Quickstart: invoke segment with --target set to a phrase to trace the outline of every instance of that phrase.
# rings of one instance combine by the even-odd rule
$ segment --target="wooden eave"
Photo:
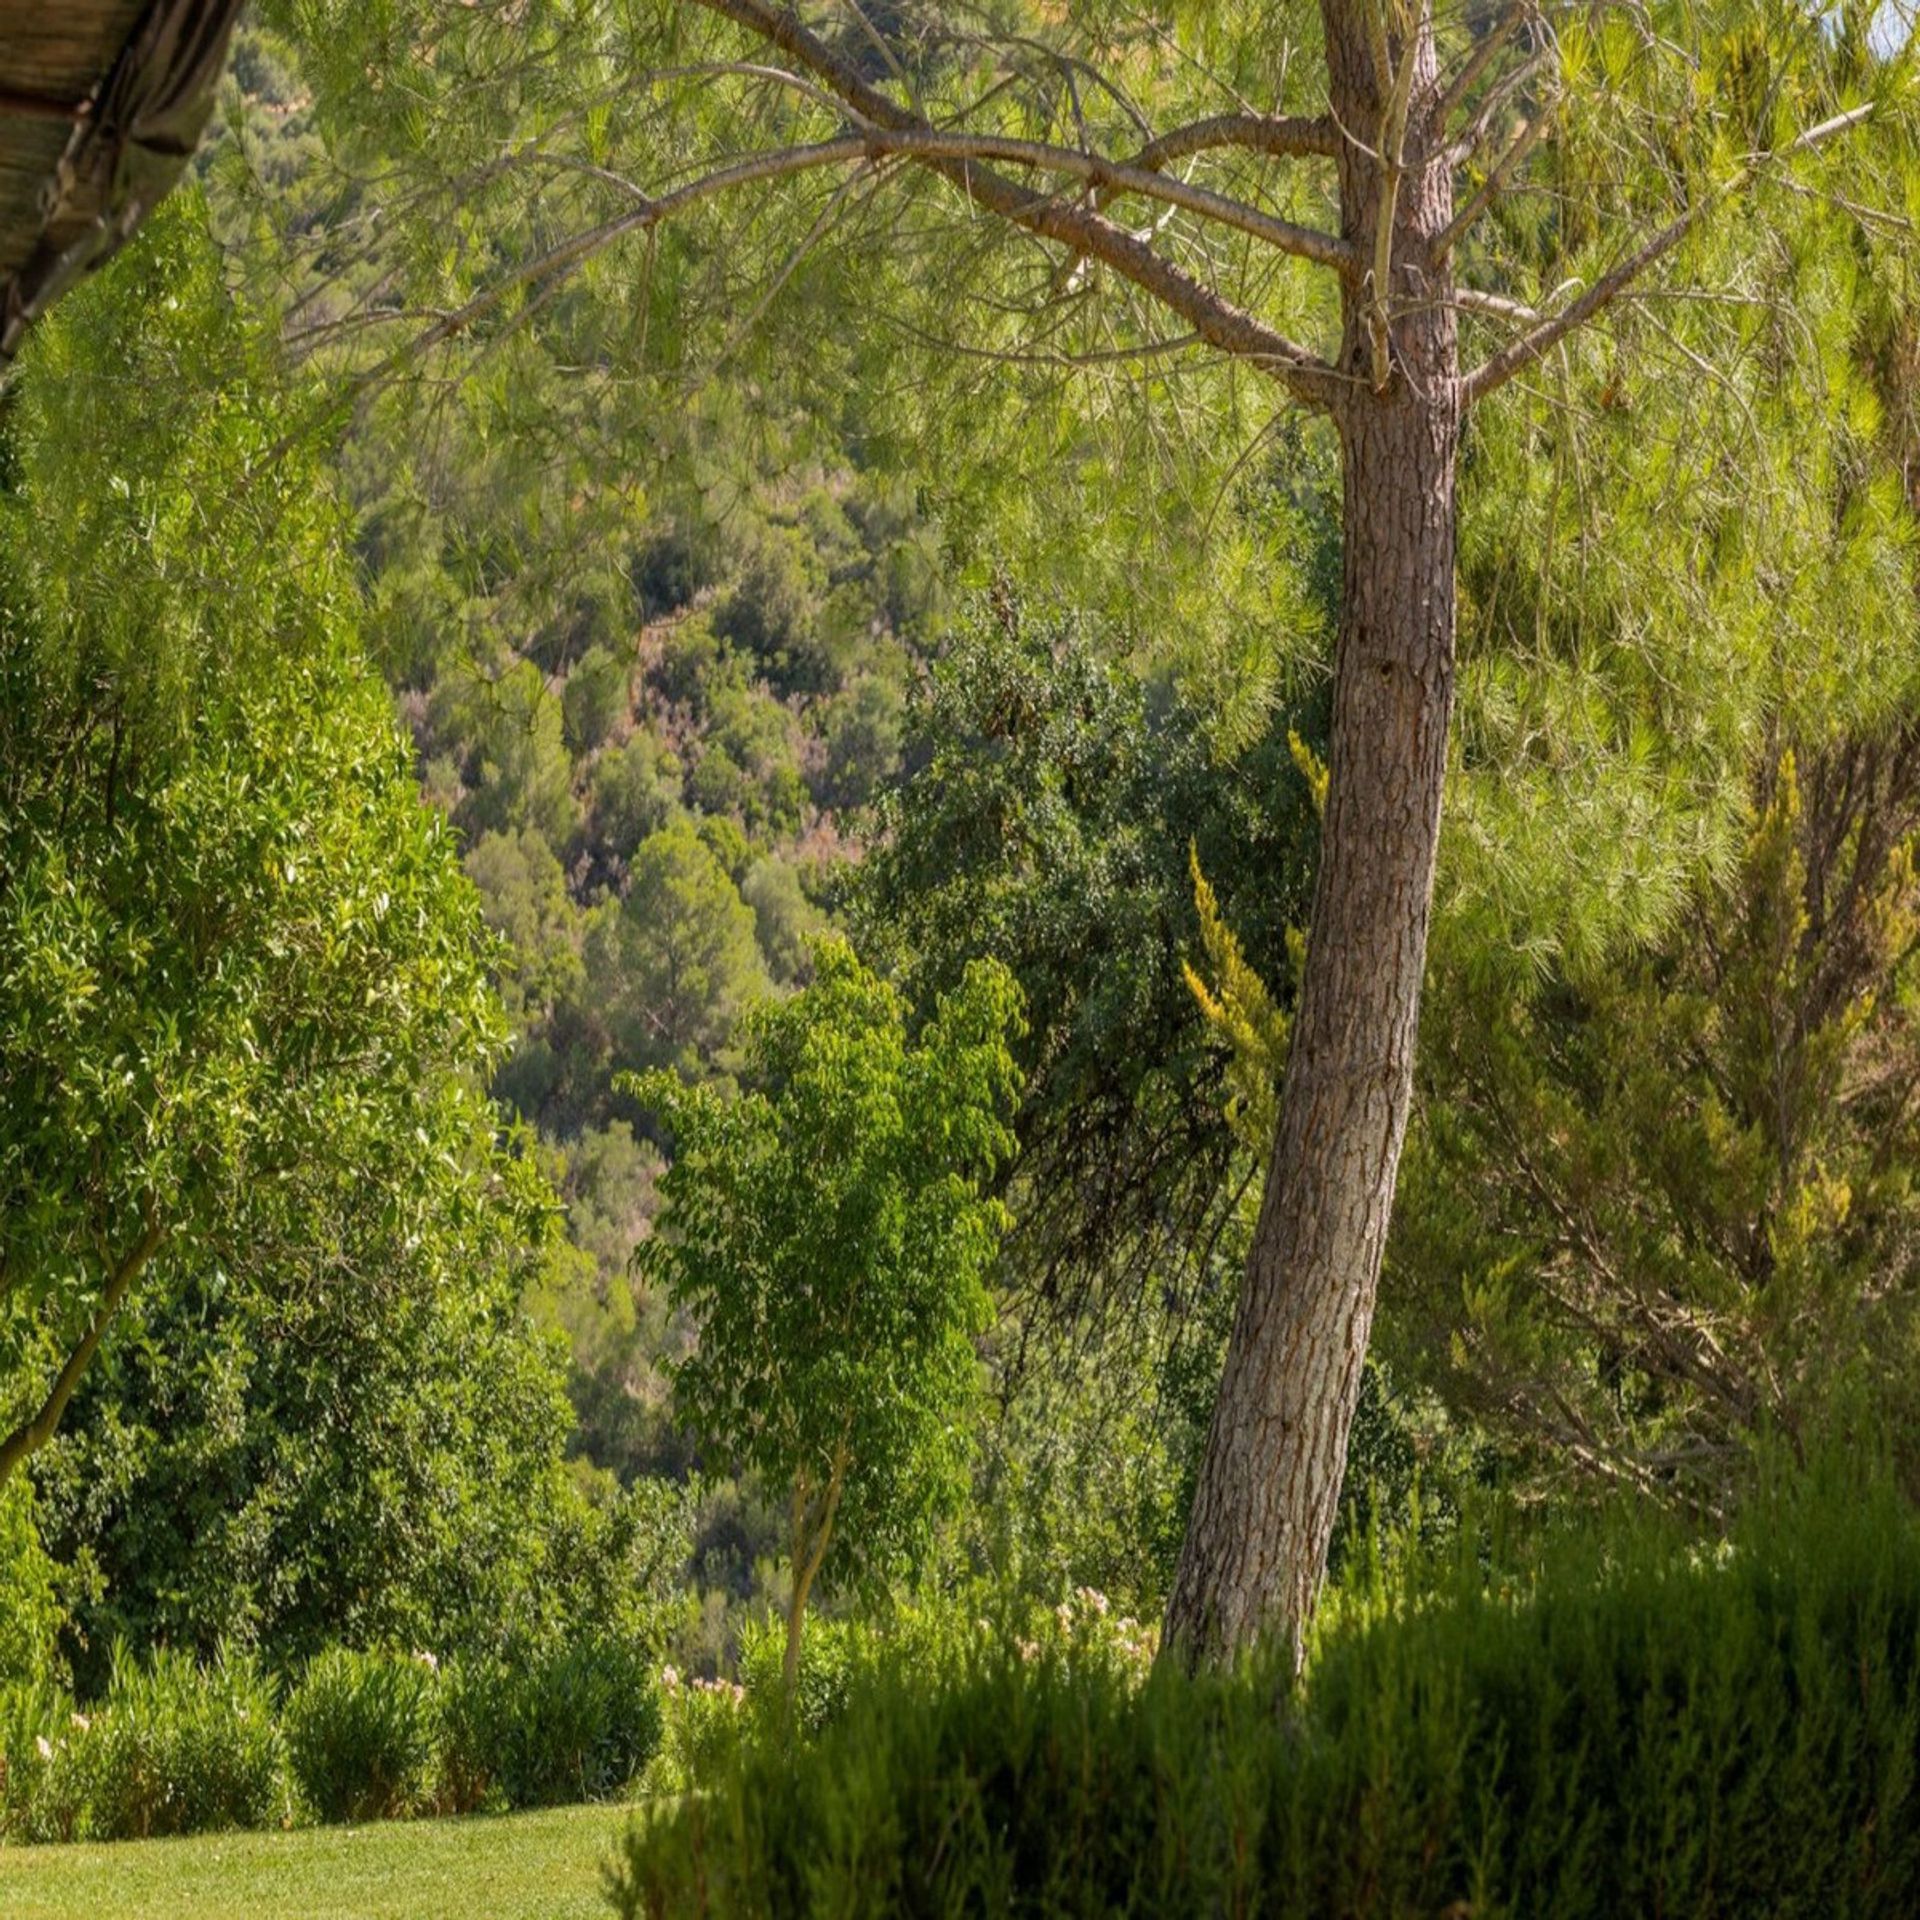
[[[240,0],[0,0],[0,366],[12,357],[32,320],[79,279],[109,258],[182,173],[210,117]]]

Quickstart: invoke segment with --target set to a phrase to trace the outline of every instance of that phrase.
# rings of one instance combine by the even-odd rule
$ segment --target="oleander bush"
[[[607,1797],[633,1786],[661,1743],[662,1711],[654,1665],[643,1648],[617,1638],[589,1638],[516,1660],[471,1661],[453,1664],[445,1675],[442,1699],[441,1797],[448,1810],[545,1807]]]
[[[89,1724],[85,1716],[77,1716],[71,1696],[48,1680],[0,1687],[0,1844],[74,1840],[84,1831],[87,1807],[86,1758],[82,1738]]]
[[[306,1805],[324,1823],[403,1817],[427,1805],[433,1788],[439,1724],[436,1673],[429,1657],[332,1649],[312,1659],[286,1705],[285,1724],[291,1772]]]
[[[1273,1657],[1200,1678],[1079,1648],[1069,1636],[1023,1645],[1003,1634],[956,1638],[936,1660],[875,1657],[813,1740],[746,1738],[671,1811],[634,1820],[615,1897],[624,1915],[1460,1915],[1907,1915],[1920,1910],[1920,1521],[1889,1487],[1830,1472],[1758,1503],[1724,1543],[1702,1551],[1660,1520],[1632,1517],[1517,1553],[1494,1528],[1466,1528],[1445,1554],[1357,1584],[1332,1611],[1299,1687]]]
[[[251,1659],[224,1651],[207,1666],[164,1648],[143,1665],[116,1647],[105,1702],[74,1729],[81,1735],[90,1835],[100,1839],[142,1838],[279,1824],[288,1814],[279,1734],[272,1691]]]
[[[661,1702],[663,1723],[660,1750],[647,1784],[654,1790],[669,1794],[693,1790],[731,1765],[740,1743],[752,1736],[759,1722],[754,1705],[750,1707],[745,1686],[739,1681],[709,1676],[684,1676],[670,1665],[662,1673]]]
[[[52,1684],[21,1686],[0,1692],[0,1840],[23,1842],[154,1837],[281,1824],[290,1814],[280,1735],[271,1687],[250,1659],[224,1652],[209,1665],[163,1649],[144,1665],[115,1648],[107,1694],[86,1712]]]
[[[144,1665],[115,1650],[107,1692],[86,1709],[48,1679],[0,1685],[0,1844],[129,1838],[287,1824],[297,1817],[337,1822],[552,1806],[614,1796],[635,1788],[662,1744],[662,1694],[649,1652],[629,1637],[592,1636],[504,1656],[439,1663],[428,1655],[329,1649],[300,1669],[283,1701],[251,1658],[225,1653],[208,1665],[163,1649]]]

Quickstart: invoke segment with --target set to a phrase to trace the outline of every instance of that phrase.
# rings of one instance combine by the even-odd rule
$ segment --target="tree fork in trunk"
[[[1388,53],[1361,0],[1326,0],[1334,116],[1345,129],[1380,129],[1379,141],[1349,139],[1340,161],[1346,237],[1369,271],[1346,289],[1343,364],[1353,383],[1335,413],[1343,449],[1343,586],[1336,644],[1328,797],[1304,969],[1273,1154],[1166,1622],[1166,1641],[1190,1661],[1221,1656],[1268,1632],[1289,1636],[1297,1665],[1331,1542],[1408,1114],[1445,770],[1454,673],[1455,468],[1462,409],[1455,320],[1445,258],[1435,243],[1453,217],[1450,175],[1441,163],[1399,173],[1404,140],[1431,154],[1439,91],[1430,20],[1422,16]]]

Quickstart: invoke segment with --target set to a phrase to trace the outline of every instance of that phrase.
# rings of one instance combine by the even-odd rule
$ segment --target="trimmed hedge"
[[[1920,1911],[1920,1524],[1895,1494],[1851,1485],[1813,1485],[1764,1507],[1717,1553],[1690,1553],[1658,1524],[1558,1546],[1523,1580],[1489,1580],[1470,1546],[1329,1627],[1297,1692],[1270,1663],[1193,1680],[1163,1665],[1138,1685],[1121,1662],[975,1643],[928,1670],[883,1660],[852,1687],[837,1720],[797,1751],[754,1740],[673,1809],[631,1823],[615,1900],[623,1915],[1452,1916],[1908,1916]]]

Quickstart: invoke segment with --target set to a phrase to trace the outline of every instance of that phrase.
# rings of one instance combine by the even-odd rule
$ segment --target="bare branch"
[[[1542,317],[1535,308],[1507,297],[1466,286],[1456,286],[1452,291],[1453,303],[1461,310],[1530,325],[1538,324]]]
[[[1092,208],[1036,197],[1020,184],[971,161],[926,154],[919,161],[957,186],[974,204],[1075,253],[1097,259],[1150,293],[1217,349],[1263,367],[1301,403],[1330,410],[1348,383],[1337,369],[1251,315],[1158,254],[1132,234]],[[762,0],[697,0],[770,44],[824,82],[865,123],[892,133],[932,134],[937,131],[880,91],[809,31],[791,10]]]
[[[1445,257],[1457,242],[1488,210],[1512,173],[1548,130],[1558,103],[1557,99],[1543,105],[1509,144],[1477,190],[1458,211],[1434,243],[1435,254]]]
[[[1249,234],[1280,250],[1343,271],[1353,263],[1352,249],[1338,237],[1271,217],[1239,201],[1158,172],[1110,160],[1072,148],[1022,139],[918,128],[894,130],[873,127],[867,134],[870,157],[901,155],[914,158],[993,161],[1076,176],[1105,196],[1128,194],[1157,199]]]
[[[1314,157],[1337,158],[1341,144],[1338,129],[1330,116],[1304,117],[1229,112],[1189,123],[1152,137],[1134,158],[1133,166],[1152,171],[1200,153],[1221,148],[1235,148],[1277,158]]]
[[[1755,182],[1769,162],[1809,151],[1857,127],[1873,116],[1877,103],[1866,102],[1805,131],[1776,155],[1753,156],[1716,190],[1706,194],[1658,230],[1563,311],[1548,318],[1492,356],[1463,381],[1463,395],[1468,406],[1483,399],[1608,307],[1672,250],[1714,209]]]
[[[1489,90],[1470,125],[1446,150],[1450,164],[1458,165],[1473,155],[1491,133],[1503,107],[1550,62],[1552,47],[1542,47]]]

